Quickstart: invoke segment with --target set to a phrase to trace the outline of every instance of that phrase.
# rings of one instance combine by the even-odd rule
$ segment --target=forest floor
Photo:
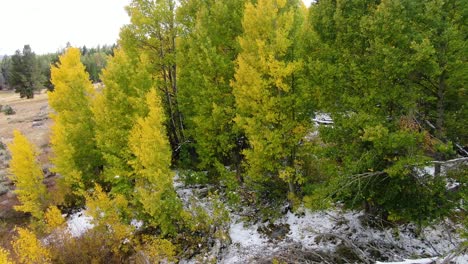
[[[459,225],[453,223],[449,218],[419,229],[415,224],[387,225],[383,226],[368,222],[363,212],[355,211],[348,211],[338,207],[323,211],[311,211],[304,208],[300,208],[294,212],[286,209],[284,214],[275,220],[262,222],[250,214],[254,208],[232,209],[226,205],[231,219],[225,231],[230,236],[229,243],[213,240],[210,247],[201,249],[201,253],[189,259],[179,259],[179,263],[185,264],[206,263],[220,263],[225,264],[244,263],[353,263],[402,264],[435,264],[450,263],[461,264],[468,263],[468,253],[462,245],[463,241],[457,233]],[[175,183],[176,191],[186,207],[193,206],[193,202],[209,211],[213,208],[212,199],[208,193],[215,188],[209,185],[186,186],[176,176]],[[92,228],[91,219],[83,210],[71,216],[68,221],[68,227],[73,236],[79,236],[85,233],[87,229]]]

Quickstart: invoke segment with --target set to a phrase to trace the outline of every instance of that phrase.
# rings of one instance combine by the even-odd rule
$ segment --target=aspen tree
[[[134,169],[136,199],[141,206],[143,211],[147,216],[147,220],[150,225],[160,228],[163,234],[174,234],[177,229],[177,223],[180,219],[182,210],[180,200],[178,199],[173,186],[173,181],[174,173],[170,170],[171,154],[171,149],[167,137],[164,125],[165,118],[160,98],[153,88],[146,97],[148,110],[148,115],[138,118],[129,136],[129,142],[130,148],[135,158],[131,162]]]
[[[48,195],[46,187],[43,183],[44,177],[41,167],[37,160],[37,152],[34,145],[28,141],[28,139],[17,130],[15,130],[13,142],[8,146],[12,156],[10,163],[11,178],[15,184],[16,188],[15,192],[21,204],[21,205],[13,207],[16,210],[29,213],[35,218],[39,220],[43,220],[44,211],[47,206],[47,201]]]
[[[33,264],[31,263],[40,264],[44,264],[51,263],[51,255],[49,251],[41,243],[33,232],[27,229],[23,228],[16,228],[18,235],[12,243],[13,249],[15,253],[18,257],[20,263],[25,264]]]
[[[0,247],[0,263],[5,264],[13,264],[13,263],[10,258],[10,253],[6,250]]]
[[[241,23],[245,0],[224,1],[220,0],[211,0],[209,1],[189,1],[183,6],[181,11],[182,21],[187,21],[184,25],[187,30],[188,34],[180,39],[180,56],[178,61],[180,67],[179,76],[180,104],[186,121],[188,134],[194,141],[195,150],[200,160],[199,169],[214,171],[221,173],[225,170],[225,165],[232,165],[238,169],[240,162],[240,134],[233,121],[235,114],[235,102],[230,83],[234,76],[234,62],[240,48],[236,38],[243,32]]]
[[[147,59],[143,55],[135,58],[131,57],[122,49],[116,49],[113,57],[109,58],[108,63],[101,76],[104,86],[102,92],[98,94],[93,102],[92,110],[96,127],[96,142],[99,150],[103,157],[104,163],[104,169],[103,174],[104,180],[112,186],[113,192],[130,195],[132,192],[133,185],[131,176],[132,169],[128,162],[132,157],[128,144],[129,134],[134,124],[137,117],[143,115],[146,109],[145,104],[145,98],[146,94],[153,85],[152,76],[148,68],[150,64]]]
[[[247,176],[250,183],[262,188],[268,183],[276,182],[277,187],[281,186],[281,182],[289,184],[289,192],[294,194],[294,184],[298,181],[296,170],[296,154],[297,148],[306,131],[303,119],[307,117],[300,115],[306,112],[301,111],[301,91],[297,81],[297,73],[301,68],[301,61],[294,55],[294,42],[302,16],[299,1],[274,0],[258,0],[256,4],[248,3],[245,9],[242,23],[244,32],[239,39],[241,51],[236,61],[235,80],[232,85],[237,108],[236,122],[246,134],[250,148],[244,151],[248,169]]]
[[[76,48],[69,48],[64,55],[60,56],[59,62],[51,68],[51,81],[54,86],[54,91],[49,93],[49,104],[55,111],[51,116],[54,122],[52,128],[51,143],[54,154],[52,161],[55,166],[54,171],[62,175],[66,185],[76,192],[80,191],[93,186],[93,182],[97,180],[98,169],[101,164],[101,156],[96,146],[95,137],[95,124],[92,118],[91,104],[95,91],[83,64],[80,61],[80,51]]]

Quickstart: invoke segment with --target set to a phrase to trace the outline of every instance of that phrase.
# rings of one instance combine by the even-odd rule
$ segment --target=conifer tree
[[[434,150],[434,144],[428,132],[419,122],[420,103],[426,99],[414,82],[414,75],[426,67],[435,65],[428,60],[428,47],[416,48],[420,44],[424,45],[424,38],[419,35],[426,26],[416,26],[421,18],[430,16],[423,10],[426,2],[420,1],[331,1],[323,0],[311,6],[310,23],[313,30],[310,35],[309,51],[307,55],[310,85],[318,96],[322,111],[330,112],[334,121],[333,126],[321,129],[320,136],[326,147],[322,155],[335,161],[339,169],[334,178],[333,197],[353,207],[360,207],[364,203],[369,212],[377,214],[384,218],[402,219],[423,221],[445,214],[451,205],[444,197],[444,184],[440,177],[430,177],[421,174],[420,168],[429,158],[427,154]]]
[[[37,59],[35,54],[29,45],[25,45],[21,53],[18,49],[12,57],[12,61],[11,70],[9,78],[10,85],[15,88],[15,92],[19,93],[21,98],[25,98],[30,99],[34,97],[34,92],[42,87],[42,77]]]
[[[47,204],[47,200],[48,196],[46,186],[41,182],[45,179],[40,165],[37,160],[37,152],[34,145],[28,141],[28,139],[17,130],[15,130],[13,142],[9,146],[12,157],[10,164],[11,177],[16,187],[15,193],[22,205],[14,206],[15,210],[29,213],[38,220],[42,220]]]
[[[294,44],[302,18],[299,1],[274,0],[276,1],[258,0],[255,5],[249,2],[246,6],[242,23],[244,32],[239,39],[241,51],[236,61],[235,79],[233,87],[237,109],[236,122],[246,134],[250,148],[244,151],[248,169],[247,173],[250,184],[255,184],[259,187],[276,182],[278,187],[280,182],[289,183],[289,192],[294,193],[294,184],[298,181],[296,151],[306,131],[306,125],[307,113],[303,111],[300,99],[302,92],[297,80],[297,74],[301,67],[301,61],[296,57]]]
[[[105,181],[111,184],[113,191],[120,193],[130,195],[133,188],[132,169],[128,162],[132,157],[128,144],[129,134],[134,124],[137,117],[143,115],[146,109],[145,104],[145,95],[154,84],[152,77],[148,68],[150,64],[144,56],[132,58],[121,49],[117,49],[113,57],[109,59],[108,65],[101,75],[104,85],[102,92],[97,95],[93,103],[93,111],[96,128],[96,142],[99,150],[103,157],[104,163],[104,167],[103,176]]]
[[[52,67],[51,72],[51,81],[54,86],[54,91],[49,93],[49,104],[56,111],[51,116],[54,122],[52,129],[51,143],[54,154],[52,161],[55,166],[53,170],[62,175],[66,185],[74,191],[79,191],[94,186],[93,182],[97,180],[98,168],[102,165],[100,154],[96,148],[95,135],[95,124],[92,118],[91,103],[95,92],[83,65],[80,61],[80,51],[76,48],[69,48],[64,55],[60,56],[60,60],[57,65]]]
[[[230,84],[234,74],[234,61],[239,51],[239,46],[236,39],[242,32],[241,22],[245,0],[224,1],[216,0],[208,1],[187,1],[179,12],[179,20],[183,21],[187,33],[181,39],[179,47],[181,55],[178,60],[180,68],[179,75],[180,105],[187,124],[187,133],[194,141],[197,154],[201,162],[200,169],[217,170],[224,170],[224,165],[234,165],[238,167],[240,160],[239,146],[240,136],[234,125],[233,119],[235,115],[234,98]]]
[[[466,135],[467,123],[462,121],[468,114],[467,106],[468,96],[464,88],[467,78],[468,65],[459,59],[468,56],[468,51],[465,47],[466,39],[463,33],[466,28],[466,16],[463,12],[468,6],[465,1],[454,1],[448,2],[433,0],[435,1],[418,1],[382,2],[372,19],[366,24],[367,34],[371,35],[370,50],[374,53],[372,57],[376,64],[385,57],[384,68],[380,71],[375,71],[371,74],[382,81],[391,76],[398,79],[397,85],[403,86],[414,95],[414,117],[436,140],[433,158],[437,160],[443,160],[453,155],[452,146],[443,145],[454,143],[464,146],[468,142]],[[391,25],[385,25],[387,20],[396,21]],[[436,174],[440,174],[440,168],[436,168]]]
[[[165,117],[160,98],[154,88],[146,95],[146,104],[148,108],[147,115],[142,117],[138,118],[129,136],[129,142],[130,148],[135,158],[131,162],[134,169],[135,177],[135,198],[141,206],[143,211],[150,226],[160,228],[163,234],[173,235],[177,230],[177,225],[180,220],[182,211],[181,203],[177,196],[173,186],[173,179],[174,175],[170,168],[171,160],[171,149],[167,137],[164,125]]]

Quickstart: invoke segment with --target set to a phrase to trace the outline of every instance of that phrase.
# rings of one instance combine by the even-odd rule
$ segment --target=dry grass
[[[16,129],[20,131],[37,146],[41,154],[39,159],[42,164],[47,164],[48,160],[49,150],[48,146],[49,140],[49,129],[52,122],[48,117],[49,113],[47,94],[44,92],[35,95],[34,99],[21,99],[18,94],[11,91],[0,91],[0,105],[10,105],[17,113],[13,115],[6,115],[0,112],[0,140],[4,143],[10,143],[13,137],[13,131]],[[11,192],[0,196],[0,246],[10,248],[10,242],[14,234],[14,226],[25,226],[30,221],[27,215],[14,211],[13,206],[19,203],[15,196]],[[4,162],[0,161],[0,175],[6,175],[8,162],[5,160]],[[34,121],[39,119],[43,119],[40,121]],[[5,159],[5,155],[0,157]]]
[[[16,112],[16,114],[7,116],[2,113],[0,115],[0,139],[5,143],[11,142],[13,131],[16,129],[20,130],[26,137],[39,147],[44,146],[48,144],[48,138],[49,128],[51,123],[50,119],[43,120],[44,125],[40,126],[33,126],[34,120],[42,116],[43,117],[48,114],[49,109],[47,99],[47,94],[45,93],[36,94],[34,99],[20,99],[18,94],[14,93],[11,91],[0,91],[0,105],[10,105]]]

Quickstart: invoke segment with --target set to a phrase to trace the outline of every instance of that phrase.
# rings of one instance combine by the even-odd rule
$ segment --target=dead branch
[[[353,249],[361,261],[368,264],[373,263],[373,261],[369,259],[363,251],[350,240],[342,236],[331,233],[318,233],[319,236],[336,238],[342,241],[349,247]]]

